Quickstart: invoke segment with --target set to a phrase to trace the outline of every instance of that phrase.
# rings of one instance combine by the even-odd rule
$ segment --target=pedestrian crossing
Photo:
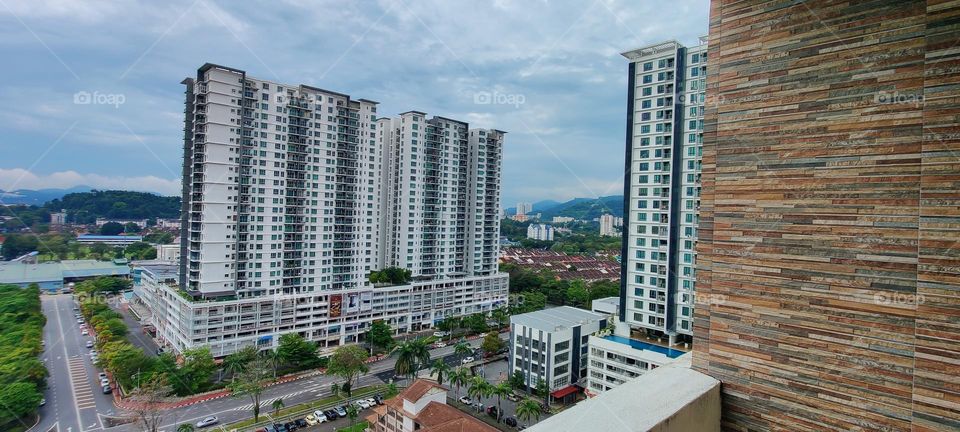
[[[68,368],[71,381],[73,385],[76,408],[80,409],[85,409],[96,408],[93,390],[90,385],[83,357],[73,357],[68,360]]]
[[[310,392],[312,390],[302,390],[296,392],[276,397],[261,400],[261,411],[271,411],[273,402],[279,399],[284,399],[286,400],[302,394]],[[251,411],[253,408],[253,403],[244,405],[233,408],[233,410],[238,411]]]

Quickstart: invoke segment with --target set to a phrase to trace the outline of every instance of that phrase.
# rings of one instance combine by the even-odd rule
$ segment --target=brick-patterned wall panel
[[[694,367],[723,381],[723,426],[730,430],[874,430],[949,429],[958,416],[958,333],[957,293],[960,228],[957,152],[957,52],[956,5],[897,0],[869,1],[714,1],[711,7],[708,100],[712,102],[706,122],[697,292],[699,301],[695,316]],[[936,94],[937,102],[923,100],[924,92]]]

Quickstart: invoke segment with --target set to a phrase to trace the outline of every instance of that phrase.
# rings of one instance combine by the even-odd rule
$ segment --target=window
[[[699,63],[700,59],[700,54],[698,53],[694,53],[693,55],[692,53],[691,62],[694,63]]]
[[[652,83],[653,79],[653,75],[651,74],[647,74],[642,77],[642,83],[645,84]]]
[[[649,71],[653,69],[653,63],[651,62],[647,62],[643,64],[643,71]]]

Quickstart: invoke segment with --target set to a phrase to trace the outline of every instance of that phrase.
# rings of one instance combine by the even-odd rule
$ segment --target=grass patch
[[[338,432],[362,432],[369,426],[367,421],[363,421],[356,424],[345,428],[339,429]]]

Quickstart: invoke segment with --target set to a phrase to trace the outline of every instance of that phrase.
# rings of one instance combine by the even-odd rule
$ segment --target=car
[[[305,420],[306,424],[312,426],[317,424],[320,423],[317,418],[314,414],[310,414],[305,417],[304,422]]]
[[[347,417],[347,413],[346,406],[342,405],[335,408],[335,411],[338,417],[342,418]]]
[[[473,356],[470,356],[463,358],[461,361],[462,364],[466,364],[475,361],[475,359]]]
[[[88,340],[86,343],[86,348],[93,348],[94,346],[94,344],[92,340]]]
[[[105,372],[101,372],[99,373],[98,374],[98,378],[102,380],[107,378],[107,374]]]
[[[516,418],[512,417],[507,417],[504,421],[506,425],[510,426],[511,427],[516,427],[518,423],[517,422]]]
[[[509,401],[516,402],[520,401],[521,397],[515,393],[512,393],[508,394],[507,398]]]
[[[304,419],[297,419],[294,421],[299,428],[303,428],[308,426],[308,425]]]
[[[42,398],[39,404],[40,407],[45,406],[46,402],[45,398]]]
[[[83,324],[84,322],[85,321],[81,318],[78,318],[77,322],[80,324]]]
[[[466,396],[464,396],[459,398],[459,402],[460,402],[467,405],[472,405],[473,401],[468,397]]]
[[[88,336],[89,334],[88,330],[85,329],[81,331],[81,335],[84,336]]]
[[[476,408],[478,411],[482,411],[483,410],[485,405],[480,401],[478,400],[479,401],[475,401],[472,406]]]
[[[210,416],[203,419],[196,423],[196,428],[201,428],[213,425],[219,422],[218,418],[215,416]]]
[[[102,386],[102,391],[104,394],[108,394],[112,393],[112,389],[110,385],[108,384]]]
[[[288,432],[287,428],[282,424],[278,424],[278,423],[273,425],[273,430],[276,432]]]
[[[437,338],[445,337],[449,335],[449,332],[443,331],[437,331],[433,333],[434,338],[435,337],[439,337]]]
[[[378,393],[374,396],[374,400],[376,401],[378,405],[383,405],[384,403],[384,401],[382,395]]]
[[[313,414],[317,423],[323,423],[329,420],[326,416],[323,411],[319,410],[316,410]]]
[[[328,419],[332,421],[336,419],[340,416],[339,415],[335,409],[329,409],[324,411],[324,413]]]
[[[106,378],[101,378],[100,381],[100,385],[103,386],[109,385],[109,380]]]
[[[371,406],[364,400],[357,400],[353,403],[357,406],[358,410],[369,408]]]
[[[365,400],[369,407],[372,407],[377,405],[377,402],[375,398],[371,397],[366,399]]]
[[[288,431],[294,431],[298,429],[299,428],[295,421],[291,421],[284,424]]]
[[[436,347],[434,348],[442,348],[447,346],[447,344],[443,342],[436,342],[434,346]]]

